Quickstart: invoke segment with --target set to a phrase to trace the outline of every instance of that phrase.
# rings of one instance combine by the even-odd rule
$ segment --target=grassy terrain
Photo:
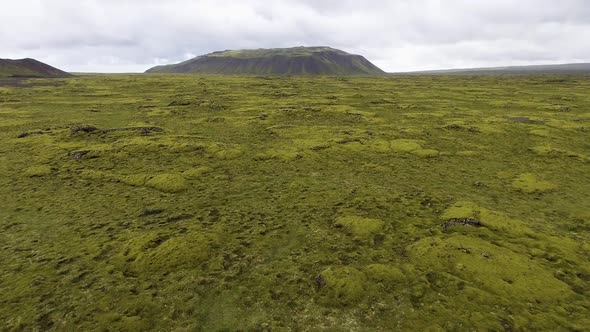
[[[363,78],[295,77],[291,78],[134,75],[84,76],[21,87],[0,86],[0,322],[3,330],[246,330],[587,330],[590,323],[590,79],[547,76],[509,77],[412,76]]]

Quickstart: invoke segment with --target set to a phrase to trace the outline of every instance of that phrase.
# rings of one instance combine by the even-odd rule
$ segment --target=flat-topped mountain
[[[0,77],[20,77],[43,78],[49,78],[68,77],[70,74],[34,59],[26,58],[24,59],[15,60],[7,59],[0,59]]]
[[[372,75],[383,74],[383,71],[363,57],[328,47],[295,47],[293,48],[238,50],[231,50],[215,52],[197,57],[178,64],[159,66],[149,69],[146,73],[184,73],[207,74],[252,75]]]

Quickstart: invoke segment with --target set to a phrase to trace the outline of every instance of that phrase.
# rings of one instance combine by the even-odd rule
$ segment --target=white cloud
[[[372,1],[332,0],[269,1],[261,0],[51,0],[3,0],[0,16],[0,57],[33,57],[69,71],[141,71],[155,64],[183,61],[189,56],[225,49],[326,45],[361,54],[388,71],[542,63],[590,61],[590,3],[584,0],[562,0],[558,2],[547,0],[443,0],[376,0]]]

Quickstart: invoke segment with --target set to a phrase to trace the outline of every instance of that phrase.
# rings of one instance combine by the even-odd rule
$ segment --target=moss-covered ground
[[[590,78],[538,76],[321,78],[231,77],[132,75],[96,75],[0,87],[0,330],[169,330],[176,331],[293,330],[363,331],[370,330],[589,330],[590,317]]]

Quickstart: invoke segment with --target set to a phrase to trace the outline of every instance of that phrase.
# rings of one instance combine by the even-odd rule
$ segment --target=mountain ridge
[[[590,63],[583,63],[548,64],[542,65],[505,66],[493,67],[467,68],[415,71],[405,72],[397,72],[391,74],[395,75],[459,75],[482,74],[578,74],[583,75],[590,74]]]
[[[0,59],[0,77],[41,78],[58,78],[71,76],[71,74],[34,59],[30,58],[25,58],[23,59]]]
[[[386,73],[362,56],[348,53],[341,50],[323,46],[317,47],[304,47],[261,49],[232,50],[218,51],[196,57],[177,64],[158,66],[148,69],[145,73],[182,73],[205,74],[238,75],[378,75]]]

